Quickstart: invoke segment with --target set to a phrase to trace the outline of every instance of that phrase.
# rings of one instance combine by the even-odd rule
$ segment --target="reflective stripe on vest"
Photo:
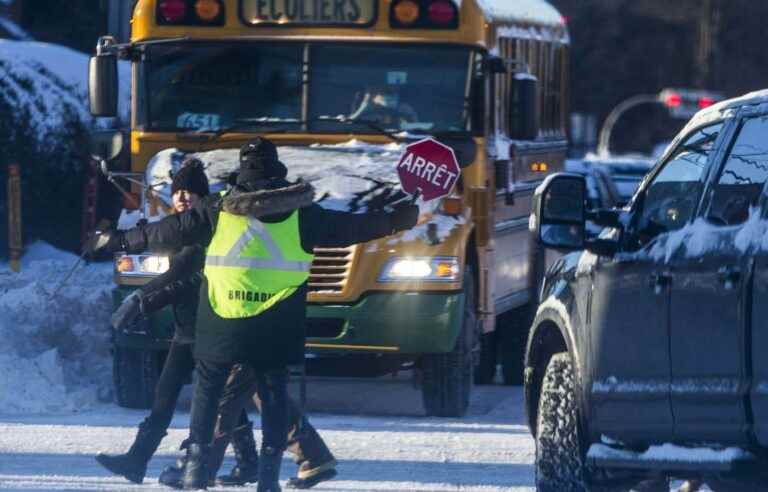
[[[242,318],[258,315],[293,294],[308,278],[313,256],[302,249],[299,228],[298,211],[294,211],[286,220],[276,223],[266,223],[250,217],[240,216],[220,211],[215,233],[207,249],[204,273],[208,282],[208,296],[212,309],[223,318]]]

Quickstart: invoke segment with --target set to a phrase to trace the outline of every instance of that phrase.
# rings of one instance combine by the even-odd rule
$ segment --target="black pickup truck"
[[[695,115],[645,178],[630,203],[623,209],[587,211],[584,176],[563,173],[551,176],[536,191],[530,226],[535,241],[567,253],[548,268],[526,349],[524,381],[529,426],[536,439],[536,482],[538,491],[630,490],[639,483],[661,483],[666,491],[670,479],[704,480],[714,491],[768,490],[768,202],[768,90],[722,102]],[[605,227],[598,237],[590,240],[585,232],[586,219]]]

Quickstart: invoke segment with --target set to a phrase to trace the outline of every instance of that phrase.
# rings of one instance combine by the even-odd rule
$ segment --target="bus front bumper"
[[[407,292],[383,293],[370,293],[356,303],[351,305],[309,304],[307,311],[307,354],[349,353],[354,352],[407,354],[445,353],[453,349],[461,327],[464,304],[463,292],[435,293]]]

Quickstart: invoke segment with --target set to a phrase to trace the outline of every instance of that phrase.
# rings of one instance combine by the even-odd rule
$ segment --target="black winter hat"
[[[204,166],[203,162],[196,158],[187,158],[182,164],[178,172],[173,176],[171,188],[172,195],[179,190],[186,190],[202,197],[209,195],[209,183],[206,175],[204,171]]]
[[[250,182],[266,180],[276,178],[284,179],[287,175],[287,169],[285,165],[279,161],[276,146],[269,140],[258,136],[257,138],[242,146],[240,150],[240,172],[237,178],[237,184],[242,185]]]

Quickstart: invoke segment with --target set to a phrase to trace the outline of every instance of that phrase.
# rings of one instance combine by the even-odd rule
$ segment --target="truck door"
[[[722,168],[711,177],[712,186],[707,198],[703,201],[699,220],[674,254],[670,309],[672,374],[672,404],[676,440],[702,440],[739,445],[747,443],[748,345],[748,293],[752,237],[758,213],[756,207],[768,174],[768,118],[757,117],[743,120],[736,129],[735,138],[730,146],[722,145],[727,151]]]
[[[719,125],[695,131],[684,139],[657,170],[638,196],[631,211],[631,221],[621,241],[621,251],[612,258],[601,257],[594,270],[593,296],[589,322],[592,371],[591,393],[593,413],[590,417],[600,432],[626,442],[668,440],[673,437],[673,422],[670,398],[671,378],[669,319],[671,269],[668,264],[666,252],[671,247],[676,233],[692,220],[703,186],[708,160],[720,131]]]

